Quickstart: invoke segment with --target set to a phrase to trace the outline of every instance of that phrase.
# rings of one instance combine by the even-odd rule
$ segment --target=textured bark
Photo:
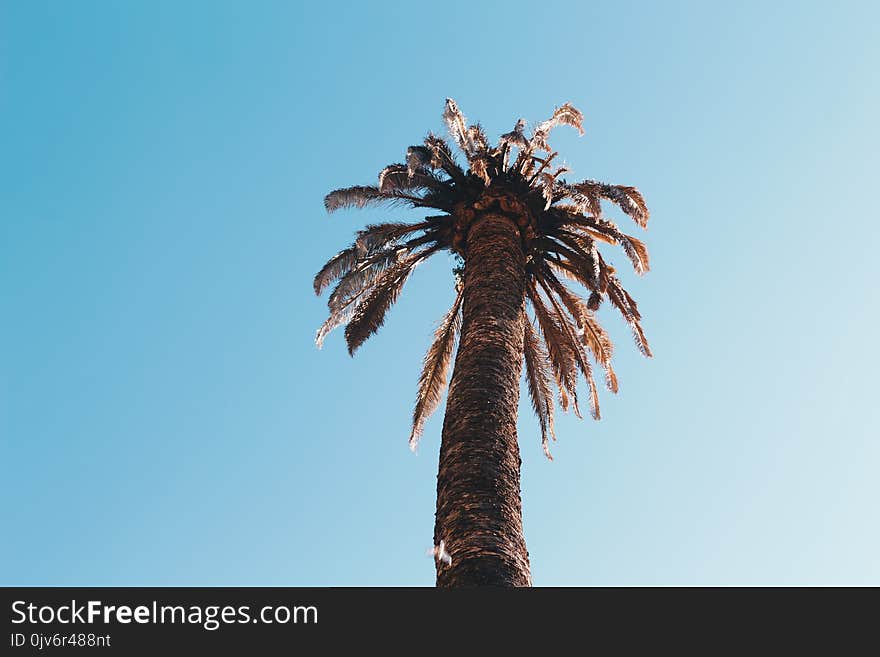
[[[453,560],[451,566],[437,561],[437,587],[490,585],[503,586],[531,586],[529,563],[523,534],[520,489],[520,459],[516,430],[519,384],[523,354],[523,311],[525,278],[525,261],[518,227],[510,217],[489,213],[476,218],[467,235],[467,263],[464,276],[463,318],[460,341],[449,390],[442,435],[438,476],[435,545],[443,541]]]

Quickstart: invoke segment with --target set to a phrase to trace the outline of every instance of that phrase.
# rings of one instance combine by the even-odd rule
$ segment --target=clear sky
[[[417,456],[406,446],[421,357],[452,296],[451,260],[443,254],[416,272],[384,328],[351,360],[338,333],[318,352],[312,339],[327,310],[310,288],[314,272],[367,222],[418,217],[401,210],[323,213],[322,195],[336,187],[373,182],[378,171],[441,124],[444,97],[451,96],[495,138],[521,117],[538,122],[569,100],[586,115],[586,136],[561,127],[552,140],[578,177],[639,186],[653,211],[648,232],[623,224],[651,248],[653,270],[642,279],[619,267],[642,310],[655,359],[641,358],[618,316],[599,311],[617,342],[618,397],[604,393],[601,423],[560,415],[552,464],[543,458],[537,425],[524,399],[520,415],[525,529],[536,585],[645,584],[880,584],[877,295],[880,14],[875,3],[376,2],[9,2],[0,2],[0,504],[0,583],[42,585],[432,585],[434,573],[430,557],[441,411],[430,421]]]

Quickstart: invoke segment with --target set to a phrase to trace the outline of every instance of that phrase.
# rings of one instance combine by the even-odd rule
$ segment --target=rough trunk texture
[[[454,562],[450,565],[437,561],[437,587],[492,585],[499,586],[531,586],[528,556],[523,534],[520,489],[520,458],[517,440],[516,423],[523,350],[523,312],[525,277],[525,261],[518,228],[511,218],[493,213],[477,218],[468,233],[461,336],[449,390],[443,429],[438,476],[435,545],[443,541]]]

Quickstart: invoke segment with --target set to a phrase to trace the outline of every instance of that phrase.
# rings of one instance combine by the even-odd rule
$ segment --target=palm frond
[[[444,139],[429,133],[424,142],[425,146],[431,153],[431,166],[436,169],[441,169],[447,173],[456,183],[462,183],[466,180],[465,173],[456,162],[451,149]]]
[[[575,108],[570,103],[566,103],[555,110],[552,117],[538,125],[530,141],[530,148],[533,150],[540,150],[549,151],[551,150],[546,140],[550,132],[558,125],[568,125],[576,128],[581,136],[583,133],[583,116],[581,112]]]
[[[617,393],[619,388],[616,374],[611,363],[613,352],[613,344],[608,334],[592,313],[587,313],[582,318],[584,342],[590,350],[594,358],[604,369],[606,386],[612,393]]]
[[[570,342],[567,338],[562,327],[558,325],[556,321],[542,300],[535,286],[531,284],[527,289],[527,293],[544,340],[554,376],[560,396],[560,405],[563,411],[567,411],[570,400],[577,416],[580,417],[577,401],[577,373]]]
[[[643,242],[632,236],[620,233],[617,239],[626,254],[630,260],[636,272],[641,275],[650,270],[649,254],[646,246]]]
[[[389,249],[364,257],[358,261],[357,266],[343,276],[338,282],[328,299],[329,317],[316,332],[316,346],[321,349],[325,339],[334,329],[351,320],[359,304],[370,290],[376,279],[404,253],[408,251],[405,247]]]
[[[360,254],[360,250],[356,246],[352,246],[340,252],[328,260],[314,278],[313,285],[316,295],[320,295],[329,285],[349,272],[356,264]]]
[[[592,368],[581,340],[578,340],[578,327],[573,325],[548,284],[544,276],[538,276],[538,281],[544,290],[554,309],[559,323],[563,330],[563,334],[569,342],[575,363],[587,382],[590,392],[591,415],[596,420],[600,419],[600,413],[598,397],[598,393],[592,373]]]
[[[621,246],[627,256],[631,262],[637,274],[642,275],[650,269],[649,255],[646,245],[635,237],[622,233],[614,223],[608,220],[580,215],[576,217],[569,217],[567,226],[574,227],[585,232],[592,238],[600,239],[606,242]],[[561,232],[566,230],[562,227]]]
[[[342,209],[355,207],[362,208],[375,203],[380,203],[386,199],[377,187],[369,186],[353,186],[335,190],[326,195],[324,201],[325,209],[330,213]]]
[[[524,133],[526,125],[525,119],[519,119],[511,132],[502,134],[499,140],[499,148],[502,148],[506,145],[515,146],[521,149],[528,148],[529,142]]]
[[[629,294],[623,288],[621,283],[615,276],[611,275],[608,279],[607,293],[610,301],[620,312],[623,317],[630,326],[636,344],[642,354],[647,357],[652,357],[652,353],[640,323],[641,317],[635,302]]]
[[[552,288],[576,322],[584,345],[589,349],[596,363],[602,367],[605,373],[606,387],[614,393],[618,392],[618,383],[616,374],[611,363],[613,352],[613,344],[607,333],[595,317],[587,305],[574,293],[555,277],[552,271],[545,269],[542,273],[542,278]]]
[[[551,388],[548,355],[543,347],[539,336],[527,313],[524,312],[524,354],[525,368],[529,392],[534,411],[538,417],[542,435],[542,448],[547,458],[553,460],[549,448],[548,434],[555,442],[553,396]]]
[[[447,383],[447,375],[454,347],[455,338],[460,328],[460,312],[464,288],[460,286],[455,301],[435,332],[435,337],[425,357],[422,372],[419,380],[416,404],[414,409],[412,430],[409,440],[410,448],[415,451],[426,420],[436,409],[439,404]]]
[[[358,231],[355,244],[363,249],[366,253],[370,253],[415,232],[429,227],[432,223],[426,220],[418,223],[390,222],[368,225],[362,230]]]
[[[411,254],[387,270],[374,282],[371,290],[360,303],[345,330],[345,336],[350,355],[354,355],[355,351],[374,333],[383,325],[385,316],[388,310],[397,299],[406,281],[416,265],[437,249],[433,247],[416,253]]]
[[[567,234],[560,232],[555,236],[555,240],[547,240],[547,248],[557,253],[565,259],[555,261],[548,260],[549,264],[558,266],[568,271],[580,282],[592,290],[599,290],[601,286],[601,257],[595,247],[595,243],[586,244],[586,248]]]
[[[491,184],[491,179],[488,167],[489,163],[489,159],[485,152],[474,154],[470,160],[471,172],[483,181],[483,183],[487,186]]]
[[[409,175],[413,175],[418,172],[423,172],[431,168],[440,169],[439,163],[435,166],[433,154],[431,150],[424,146],[411,146],[407,149],[406,162],[407,171]]]
[[[379,251],[361,260],[358,265],[339,280],[336,286],[328,298],[328,307],[332,313],[350,304],[353,298],[366,292],[386,270],[397,263],[408,250],[404,247],[395,247]]]
[[[601,197],[599,193],[599,188],[588,181],[573,185],[560,181],[556,186],[565,197],[570,198],[575,202],[577,212],[591,215],[598,218],[602,214],[601,201]]]
[[[605,191],[608,199],[615,203],[642,228],[646,228],[649,217],[649,211],[642,195],[637,188],[631,186],[613,185],[608,185]]]
[[[640,226],[646,229],[649,216],[649,211],[643,197],[637,188],[629,186],[607,184],[592,180],[585,180],[573,185],[569,185],[567,191],[588,209],[595,217],[599,217],[601,213],[599,199],[604,198],[614,203]]]
[[[488,140],[484,131],[480,123],[478,122],[468,127],[468,136],[471,144],[475,152],[483,152],[488,150]]]
[[[575,266],[570,262],[566,260],[560,260],[549,258],[546,261],[547,265],[556,273],[560,274],[567,279],[580,284],[589,289],[594,290],[597,284],[592,280],[591,275],[585,275],[581,269]],[[593,294],[598,294],[594,291]]]
[[[443,188],[443,182],[430,172],[417,170],[410,170],[406,164],[392,164],[387,166],[379,173],[378,188],[382,194],[391,194],[399,192],[406,192],[428,190],[439,190]]]

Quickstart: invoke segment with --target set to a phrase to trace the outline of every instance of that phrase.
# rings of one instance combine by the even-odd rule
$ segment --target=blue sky
[[[322,196],[335,187],[369,182],[429,130],[440,131],[444,97],[451,96],[495,137],[521,117],[538,122],[567,100],[586,114],[586,136],[562,127],[552,141],[577,176],[640,186],[653,212],[646,239],[654,269],[642,279],[624,270],[624,281],[638,300],[656,358],[642,359],[617,316],[599,311],[617,342],[620,395],[604,394],[601,423],[559,416],[554,463],[543,459],[537,426],[524,399],[520,420],[525,528],[536,585],[880,584],[878,368],[877,215],[880,15],[874,3],[439,3],[25,2],[0,2],[0,464],[3,484],[0,582],[37,585],[431,585],[434,567],[425,553],[431,542],[441,411],[429,422],[417,456],[405,445],[420,361],[451,296],[450,259],[441,255],[417,272],[383,329],[351,360],[338,333],[318,352],[312,340],[326,307],[311,291],[311,276],[368,221],[414,217],[401,210],[324,214]]]

